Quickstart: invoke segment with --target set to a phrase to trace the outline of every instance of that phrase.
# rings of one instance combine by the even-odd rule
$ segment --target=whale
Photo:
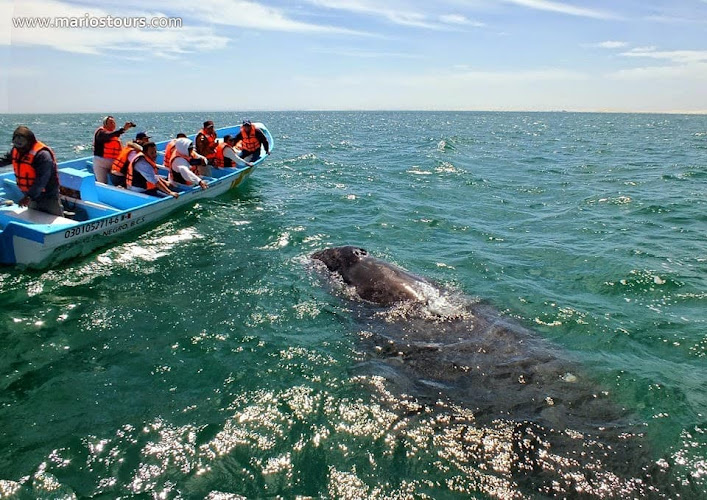
[[[608,416],[618,417],[616,409],[605,407],[603,394],[578,371],[576,360],[529,330],[505,317],[489,304],[446,290],[429,280],[369,254],[365,249],[353,245],[325,249],[314,253],[311,258],[324,264],[328,272],[340,278],[355,299],[374,307],[371,317],[380,321],[369,321],[367,331],[375,333],[368,340],[374,344],[373,350],[391,365],[397,366],[408,375],[420,398],[437,398],[441,392],[463,401],[479,415],[513,411],[515,415],[550,422],[555,428],[592,422],[586,416],[593,405],[602,416],[601,425],[606,425]],[[580,415],[582,422],[570,422]],[[581,413],[574,409],[581,405]]]
[[[353,300],[358,306],[353,309],[363,322],[360,338],[367,351],[367,358],[351,369],[357,374],[386,380],[386,393],[396,393],[398,399],[412,398],[427,408],[464,408],[463,416],[455,415],[453,422],[465,422],[465,435],[498,433],[501,427],[513,458],[508,478],[526,493],[553,496],[592,496],[606,493],[661,497],[655,484],[666,484],[665,471],[656,466],[640,420],[612,398],[611,392],[593,379],[574,356],[496,309],[489,303],[443,286],[370,254],[359,246],[342,246],[322,249],[311,254],[310,258],[346,300]],[[483,463],[488,457],[478,451],[484,446],[477,442],[463,452],[468,463]],[[486,470],[493,465],[492,461],[479,467]]]

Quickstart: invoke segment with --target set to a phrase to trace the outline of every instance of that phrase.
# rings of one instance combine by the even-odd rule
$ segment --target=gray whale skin
[[[312,258],[323,262],[327,267],[329,271],[339,274],[346,284],[354,286],[358,295],[363,299],[381,305],[391,305],[396,303],[410,300],[414,301],[419,299],[418,295],[414,293],[413,286],[422,283],[428,283],[422,278],[414,275],[374,257],[370,256],[366,250],[353,246],[344,246],[322,250],[313,254]]]

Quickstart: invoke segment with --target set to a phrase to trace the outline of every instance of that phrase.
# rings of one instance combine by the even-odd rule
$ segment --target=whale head
[[[354,265],[358,263],[362,258],[367,256],[368,252],[364,249],[353,246],[344,246],[340,247],[329,248],[311,254],[311,258],[323,262],[331,272],[340,272],[349,269]]]

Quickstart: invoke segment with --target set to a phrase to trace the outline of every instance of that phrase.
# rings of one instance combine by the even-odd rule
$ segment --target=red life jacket
[[[135,187],[142,188],[146,190],[156,189],[157,185],[149,182],[138,172],[134,172],[134,165],[140,158],[144,158],[152,167],[157,176],[158,168],[155,162],[145,155],[144,153],[140,152],[128,164],[126,176],[126,186],[129,188],[134,186]]]
[[[251,134],[248,135],[243,125],[240,130],[242,137],[242,150],[250,153],[259,151],[261,147],[261,142],[257,138],[255,133],[259,130],[253,125],[251,125],[250,130]]]
[[[58,173],[56,165],[56,159],[53,150],[41,142],[37,141],[27,154],[22,154],[15,148],[12,149],[12,163],[14,170],[16,181],[19,188],[23,193],[27,193],[33,185],[36,177],[36,172],[32,164],[37,153],[43,150],[48,150],[54,163],[54,174],[58,180]]]
[[[228,143],[223,142],[218,145],[216,152],[216,155],[214,159],[214,166],[218,168],[230,168],[235,166],[233,160],[224,156],[224,153],[227,148],[233,151],[233,149]]]
[[[203,135],[207,139],[208,143],[207,147],[207,151],[204,153],[198,152],[208,159],[214,158],[216,154],[215,147],[216,149],[216,133],[208,133],[203,129],[201,129],[195,138],[195,142],[200,145],[199,135]]]
[[[118,136],[114,136],[104,143],[104,149],[102,157],[112,159],[116,159],[120,154],[122,150],[122,144]],[[103,127],[99,127],[94,133],[94,152],[95,150],[96,138],[99,131],[103,130],[107,133],[110,133]]]

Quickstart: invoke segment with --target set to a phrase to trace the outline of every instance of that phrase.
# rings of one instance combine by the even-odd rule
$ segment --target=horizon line
[[[113,110],[109,113],[119,114],[184,113],[281,113],[304,112],[405,112],[425,113],[446,112],[473,113],[563,113],[586,114],[654,114],[677,115],[707,115],[707,110],[672,110],[668,111],[644,110],[615,110],[611,109],[597,110],[549,109],[545,110],[529,109],[414,109],[410,108],[392,109],[306,109],[297,109],[267,110],[268,109],[238,110],[173,110],[165,111],[153,110],[149,111],[141,110],[129,110],[123,111]],[[78,111],[74,112],[68,111],[25,112],[19,111],[8,112],[0,111],[0,116],[27,115],[43,115],[76,114],[83,115],[108,113],[104,109],[94,111]]]

